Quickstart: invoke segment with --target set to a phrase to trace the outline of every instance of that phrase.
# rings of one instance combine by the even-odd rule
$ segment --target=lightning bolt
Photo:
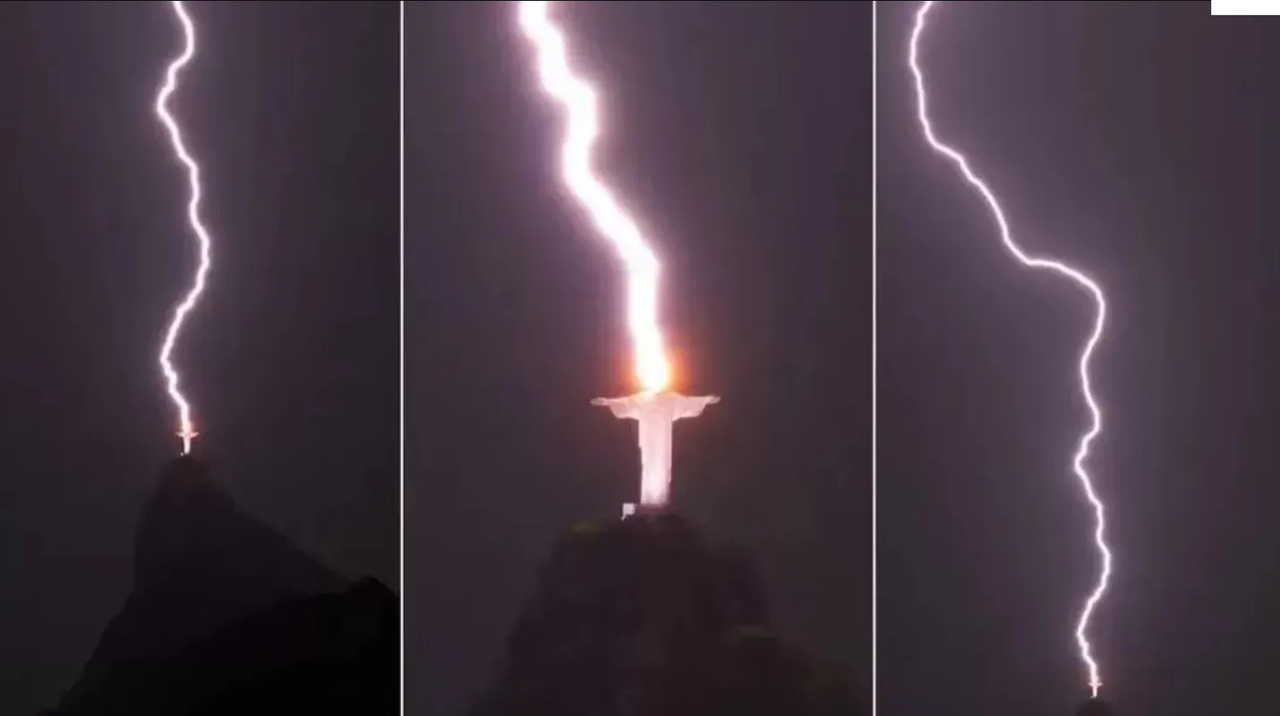
[[[190,311],[194,308],[203,292],[210,263],[211,238],[201,219],[199,210],[202,194],[199,166],[184,144],[181,130],[169,110],[168,102],[178,87],[179,75],[195,55],[196,46],[194,25],[181,0],[173,0],[170,4],[181,26],[184,37],[184,49],[168,66],[163,83],[157,95],[154,107],[156,114],[167,130],[176,157],[186,168],[190,192],[187,207],[188,222],[198,241],[199,247],[199,264],[192,286],[174,310],[172,320],[168,327],[159,356],[159,362],[166,381],[168,395],[178,409],[180,424],[178,434],[183,440],[182,454],[190,453],[192,440],[198,434],[194,429],[191,417],[191,406],[179,388],[180,377],[171,360],[171,355],[180,332]]]
[[[600,130],[595,90],[572,72],[568,65],[564,35],[548,16],[548,2],[524,1],[518,3],[518,19],[521,29],[536,48],[540,78],[545,91],[562,104],[567,114],[567,132],[562,151],[563,178],[571,192],[588,212],[598,231],[613,243],[625,264],[628,281],[628,323],[634,346],[636,376],[645,390],[658,392],[670,382],[670,367],[658,321],[658,288],[659,262],[633,220],[591,169],[591,150]]]
[[[1112,554],[1105,540],[1105,508],[1095,490],[1090,476],[1085,467],[1091,445],[1102,429],[1101,410],[1093,394],[1090,376],[1090,364],[1097,345],[1103,333],[1107,309],[1104,293],[1096,282],[1080,270],[1059,261],[1029,255],[1013,240],[1007,220],[992,190],[970,167],[968,159],[959,151],[940,141],[936,136],[928,114],[928,101],[923,73],[918,63],[918,47],[931,9],[938,3],[930,0],[922,3],[916,14],[910,41],[909,62],[915,83],[918,121],[928,143],[935,152],[947,158],[957,167],[971,187],[981,195],[998,225],[1002,242],[1010,254],[1025,267],[1050,271],[1069,279],[1090,294],[1097,307],[1094,327],[1080,355],[1078,369],[1082,392],[1091,414],[1091,426],[1080,438],[1073,462],[1073,468],[1095,513],[1094,540],[1102,561],[1102,568],[1095,587],[1088,597],[1079,616],[1075,632],[1080,657],[1087,668],[1092,695],[1096,698],[1101,684],[1098,666],[1092,655],[1092,648],[1087,636],[1087,629],[1094,610],[1108,588],[1112,567]]]

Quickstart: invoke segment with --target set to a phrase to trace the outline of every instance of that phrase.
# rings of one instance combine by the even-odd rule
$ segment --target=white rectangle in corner
[[[1280,0],[1211,0],[1211,15],[1216,16],[1271,16],[1280,15]]]

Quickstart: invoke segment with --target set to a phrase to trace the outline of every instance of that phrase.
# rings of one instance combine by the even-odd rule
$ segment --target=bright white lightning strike
[[[179,374],[172,364],[171,357],[177,338],[190,311],[194,308],[203,292],[207,273],[210,267],[211,238],[199,215],[199,208],[202,194],[199,167],[185,146],[179,126],[169,111],[168,102],[178,86],[178,76],[195,55],[196,49],[194,25],[181,0],[172,0],[171,6],[182,28],[185,41],[183,52],[169,64],[155,103],[155,112],[167,130],[176,157],[186,168],[189,182],[188,221],[199,243],[199,264],[192,287],[175,309],[160,352],[159,361],[166,380],[168,394],[178,409],[180,421],[178,434],[183,443],[182,454],[190,453],[192,440],[199,434],[194,430],[189,403],[179,388]]]
[[[562,155],[564,179],[570,190],[589,213],[598,230],[616,246],[626,267],[628,286],[628,321],[635,352],[635,371],[642,391],[624,398],[597,398],[592,404],[610,407],[616,417],[637,420],[641,460],[641,505],[661,509],[669,499],[671,477],[672,429],[674,421],[699,416],[706,406],[718,402],[717,396],[688,397],[667,389],[671,371],[657,317],[659,263],[634,222],[590,168],[591,148],[600,131],[594,89],[569,69],[563,32],[548,18],[549,2],[525,1],[518,4],[518,17],[521,28],[536,48],[540,78],[545,91],[564,105],[568,116],[568,127]],[[626,505],[624,515],[629,514],[634,505]]]
[[[1079,374],[1082,391],[1092,417],[1091,426],[1081,437],[1074,457],[1073,468],[1095,513],[1095,542],[1102,559],[1102,567],[1097,584],[1086,600],[1079,617],[1075,633],[1081,659],[1087,667],[1092,694],[1096,698],[1101,684],[1098,666],[1092,655],[1087,633],[1088,624],[1095,608],[1107,589],[1112,569],[1112,554],[1105,540],[1105,509],[1084,466],[1091,445],[1102,429],[1101,411],[1092,391],[1089,367],[1096,347],[1103,333],[1107,308],[1104,294],[1097,283],[1081,271],[1059,261],[1028,255],[1013,239],[1005,216],[991,189],[972,171],[966,156],[937,139],[928,115],[928,102],[923,74],[918,62],[918,46],[930,12],[936,2],[930,0],[922,3],[916,14],[910,41],[909,62],[915,81],[918,120],[927,141],[934,151],[951,160],[969,183],[984,199],[998,225],[1003,244],[1013,257],[1028,268],[1049,270],[1069,279],[1090,293],[1097,307],[1094,327],[1080,355]]]
[[[564,105],[567,115],[567,137],[563,146],[563,176],[570,190],[588,212],[599,231],[615,245],[625,265],[628,283],[628,323],[634,345],[636,377],[645,391],[661,391],[670,381],[670,367],[657,317],[659,262],[635,223],[591,169],[591,149],[600,131],[595,91],[569,69],[563,32],[549,19],[547,1],[525,1],[518,4],[518,18],[521,28],[537,50],[540,79],[545,91]]]

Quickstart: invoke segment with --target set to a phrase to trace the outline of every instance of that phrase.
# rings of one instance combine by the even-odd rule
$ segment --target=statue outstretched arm
[[[616,418],[631,419],[638,419],[638,411],[634,400],[628,397],[622,398],[597,398],[592,400],[591,404],[595,406],[606,406],[610,408]]]
[[[682,396],[676,407],[675,415],[675,419],[691,418],[699,416],[707,406],[720,402],[720,396],[711,396]]]

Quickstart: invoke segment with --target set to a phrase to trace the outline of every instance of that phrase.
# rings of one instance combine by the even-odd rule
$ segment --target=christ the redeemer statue
[[[616,417],[636,420],[638,424],[642,471],[640,504],[647,507],[660,507],[666,504],[670,490],[672,450],[672,423],[679,419],[696,417],[702,413],[706,406],[719,402],[719,396],[685,396],[675,392],[666,390],[658,392],[642,392],[623,398],[598,398],[592,401],[593,405],[610,407]]]

